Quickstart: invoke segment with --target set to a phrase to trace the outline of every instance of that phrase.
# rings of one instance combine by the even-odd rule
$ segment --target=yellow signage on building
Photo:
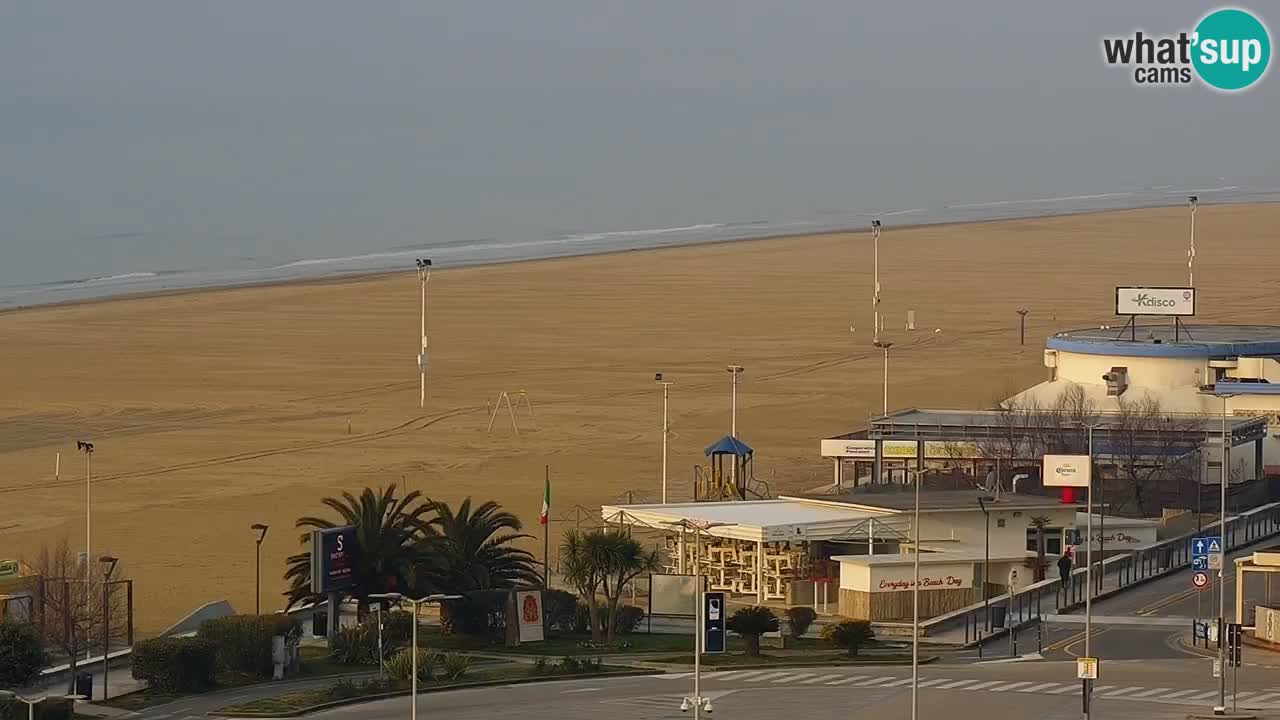
[[[0,561],[0,579],[6,579],[20,576],[20,569],[19,562],[15,560]]]

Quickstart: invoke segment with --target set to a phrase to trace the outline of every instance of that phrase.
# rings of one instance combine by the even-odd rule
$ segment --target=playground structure
[[[706,448],[704,453],[709,460],[706,466],[694,466],[694,501],[704,501],[767,499],[771,497],[771,490],[767,483],[754,477],[752,448],[742,441],[732,436],[725,436]]]
[[[486,432],[491,433],[495,420],[503,405],[505,404],[514,434],[518,436],[520,432],[517,416],[519,409],[523,406],[527,411],[528,418],[532,426],[536,430],[536,419],[532,405],[527,392],[523,389],[515,393],[517,397],[516,402],[512,402],[510,394],[506,391],[502,391],[495,402],[491,404],[486,398],[486,409],[489,419]]]

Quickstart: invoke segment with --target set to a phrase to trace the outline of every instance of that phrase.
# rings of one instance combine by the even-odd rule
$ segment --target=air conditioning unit
[[[1102,379],[1107,384],[1107,396],[1120,396],[1127,390],[1128,386],[1127,367],[1112,367],[1110,371],[1102,375]]]

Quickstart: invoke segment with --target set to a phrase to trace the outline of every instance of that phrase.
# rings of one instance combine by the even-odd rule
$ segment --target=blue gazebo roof
[[[722,455],[749,456],[753,454],[753,449],[739,439],[727,435],[705,449],[705,456]]]

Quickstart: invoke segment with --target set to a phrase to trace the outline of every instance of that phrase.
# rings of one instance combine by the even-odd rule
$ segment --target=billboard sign
[[[311,584],[312,592],[318,594],[340,591],[351,587],[355,582],[355,567],[357,552],[356,530],[353,525],[333,528],[312,531],[311,564]]]
[[[1195,289],[1190,287],[1115,287],[1115,314],[1121,316],[1144,315],[1171,316],[1195,316]]]
[[[1086,455],[1043,455],[1042,479],[1044,487],[1090,487],[1090,457]]]
[[[726,593],[718,591],[703,592],[703,653],[724,653],[726,648],[726,616],[727,612]]]
[[[0,561],[0,579],[16,577],[20,574],[20,567],[18,561],[14,560],[7,560],[3,561]]]
[[[544,641],[543,601],[541,591],[535,590],[533,591],[519,591],[515,593],[516,610],[518,615],[519,643]]]

